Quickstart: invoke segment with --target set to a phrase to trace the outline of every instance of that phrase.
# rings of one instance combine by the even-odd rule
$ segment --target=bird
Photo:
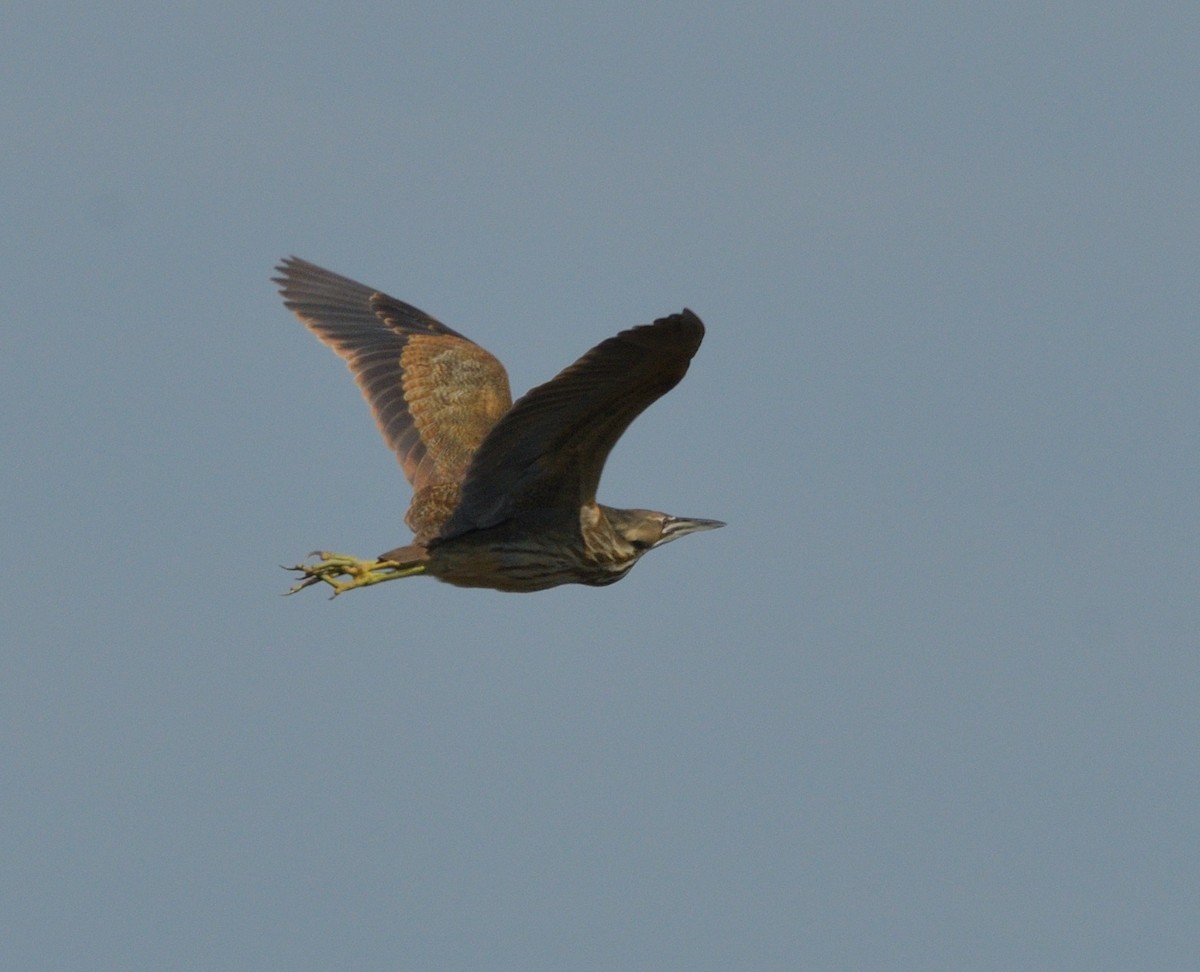
[[[287,594],[324,582],[334,590],[331,597],[386,581],[424,574],[453,585],[511,592],[533,592],[571,583],[603,587],[622,579],[645,553],[685,535],[725,526],[722,521],[675,516],[646,509],[616,509],[596,502],[597,487],[609,452],[635,417],[681,381],[705,334],[701,320],[690,309],[624,331],[601,342],[560,373],[513,403],[506,370],[490,352],[421,310],[377,290],[293,256],[280,261],[274,278],[284,303],[316,337],[346,361],[414,492],[405,520],[414,539],[371,560],[319,550],[308,556],[317,560],[289,568],[303,578]]]

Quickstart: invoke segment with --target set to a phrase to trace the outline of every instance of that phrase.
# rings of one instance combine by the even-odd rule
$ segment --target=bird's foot
[[[321,558],[314,563],[296,565],[287,569],[299,572],[303,579],[287,591],[285,596],[293,594],[321,581],[334,589],[330,599],[350,590],[396,579],[417,575],[425,572],[424,564],[405,564],[384,560],[365,561],[355,557],[324,551],[315,551],[310,555]]]

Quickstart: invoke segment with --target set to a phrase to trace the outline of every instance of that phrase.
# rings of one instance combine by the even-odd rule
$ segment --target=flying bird
[[[491,353],[413,306],[293,256],[276,267],[283,303],[322,341],[346,361],[414,492],[405,520],[415,539],[370,561],[318,550],[315,562],[294,566],[303,578],[288,594],[323,581],[333,594],[422,573],[458,586],[528,593],[571,582],[602,587],[620,580],[646,552],[687,534],[724,526],[721,521],[674,516],[649,510],[612,508],[596,502],[597,487],[607,455],[634,418],[682,379],[704,336],[703,323],[690,309],[625,331],[600,343],[559,374],[513,403],[505,369]]]

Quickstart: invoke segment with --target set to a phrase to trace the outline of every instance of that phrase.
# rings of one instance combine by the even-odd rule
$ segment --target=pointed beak
[[[663,545],[679,537],[689,534],[719,528],[726,525],[723,521],[707,519],[676,517],[672,516],[667,518],[660,538],[654,545],[655,547]]]

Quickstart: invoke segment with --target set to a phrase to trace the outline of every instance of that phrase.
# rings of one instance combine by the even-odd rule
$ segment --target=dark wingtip
[[[667,328],[673,331],[683,343],[691,348],[691,354],[696,352],[705,334],[705,328],[703,323],[697,315],[689,309],[684,308],[681,312],[657,319],[647,327],[656,328]]]
[[[273,269],[280,276],[274,276],[270,278],[272,283],[278,284],[282,290],[289,282],[294,269],[298,266],[304,265],[307,262],[299,258],[294,255],[290,255],[281,259]]]
[[[702,334],[706,331],[702,320],[690,309],[684,308],[681,312],[657,319],[653,322],[654,326],[671,325]]]

